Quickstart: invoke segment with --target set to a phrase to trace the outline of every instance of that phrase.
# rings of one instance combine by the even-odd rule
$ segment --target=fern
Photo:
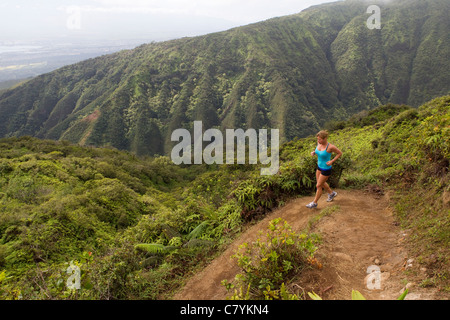
[[[254,210],[258,205],[259,200],[259,196],[263,188],[258,184],[261,182],[257,181],[245,181],[240,184],[238,188],[231,193],[237,200],[241,205],[245,207],[249,210]],[[269,182],[265,182],[266,184]]]
[[[188,234],[187,239],[188,240],[194,239],[199,237],[199,236],[203,234],[209,225],[209,223],[208,221],[204,221],[201,223]]]
[[[305,174],[302,178],[302,184],[307,187],[309,188],[312,187],[313,183],[311,179],[306,175]]]
[[[165,254],[170,252],[176,249],[176,247],[172,246],[165,246],[161,244],[153,243],[145,244],[147,243],[143,243],[135,245],[135,249],[142,252],[146,253],[155,254]]]
[[[283,181],[281,185],[281,189],[285,191],[291,192],[295,190],[296,190],[296,188],[300,187],[300,183],[298,181],[294,180],[289,180],[287,181]]]

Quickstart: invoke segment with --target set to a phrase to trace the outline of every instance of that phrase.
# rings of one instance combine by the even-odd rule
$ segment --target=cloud
[[[86,12],[119,14],[124,13],[147,14],[166,14],[183,15],[195,17],[201,16],[205,17],[222,19],[235,22],[246,23],[254,22],[267,19],[273,17],[296,13],[312,5],[325,2],[322,0],[311,0],[307,1],[293,0],[280,0],[276,1],[270,0],[152,0],[148,1],[140,0],[89,0],[80,5],[82,11]]]
[[[162,39],[203,34],[219,31],[268,19],[274,17],[297,13],[309,6],[330,1],[324,0],[173,0],[38,0],[34,1],[24,0],[0,1],[0,42],[4,40],[43,37],[65,34],[71,36],[75,34],[85,37],[107,38],[111,36],[124,38],[139,37]],[[14,8],[18,4],[22,9]]]

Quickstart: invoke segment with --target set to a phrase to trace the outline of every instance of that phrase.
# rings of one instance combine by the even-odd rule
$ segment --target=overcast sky
[[[144,39],[148,41],[157,41],[209,33],[264,20],[274,17],[297,13],[310,6],[335,0],[10,0],[0,0],[0,44],[7,42],[14,43],[32,40],[51,39],[72,39],[76,38],[89,40],[96,39]]]

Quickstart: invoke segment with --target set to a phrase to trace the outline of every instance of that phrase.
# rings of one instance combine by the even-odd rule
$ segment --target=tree
[[[139,110],[139,115],[136,124],[133,138],[132,142],[131,149],[134,152],[139,156],[146,155],[152,156],[156,154],[162,155],[164,153],[163,142],[162,136],[156,119],[150,117],[149,112],[147,108]]]
[[[206,72],[201,81],[199,85],[199,91],[197,100],[194,107],[193,120],[203,122],[203,127],[207,129],[211,128],[219,124],[219,119],[217,113],[218,108],[220,108],[220,101],[217,93],[214,87],[214,79],[210,72]]]

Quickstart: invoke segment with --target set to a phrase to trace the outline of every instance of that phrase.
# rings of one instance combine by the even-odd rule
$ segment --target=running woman
[[[330,202],[337,196],[337,192],[331,190],[327,182],[326,182],[330,176],[332,172],[332,164],[338,159],[342,156],[342,152],[335,146],[327,142],[328,136],[328,132],[323,130],[316,134],[318,144],[315,150],[311,153],[311,157],[317,155],[318,159],[318,163],[316,172],[317,188],[316,194],[313,202],[309,203],[306,207],[311,208],[316,208],[318,205],[318,201],[322,194],[322,187],[328,192],[328,197],[327,201]],[[331,160],[332,153],[336,153],[336,156]]]

